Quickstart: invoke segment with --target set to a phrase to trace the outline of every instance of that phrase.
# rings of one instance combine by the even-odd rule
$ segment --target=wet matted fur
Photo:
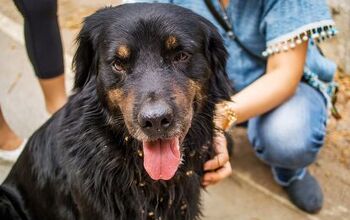
[[[86,19],[77,40],[78,47],[74,60],[74,66],[76,74],[74,92],[65,106],[32,135],[23,152],[0,189],[0,219],[31,219],[35,220],[100,219],[158,219],[167,220],[196,219],[200,218],[200,181],[203,174],[203,164],[212,154],[212,141],[214,132],[213,113],[215,104],[221,100],[230,98],[231,90],[225,70],[227,54],[220,36],[212,24],[189,10],[171,4],[129,4],[100,10]],[[169,164],[153,165],[154,160],[164,163],[167,159],[157,157],[162,153],[146,152],[145,146],[152,150],[152,143],[159,143],[158,148],[161,152],[169,141],[172,150],[181,153],[174,158],[170,158]],[[145,153],[151,155],[145,163]]]

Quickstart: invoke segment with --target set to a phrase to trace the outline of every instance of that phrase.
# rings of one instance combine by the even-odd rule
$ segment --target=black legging
[[[58,76],[64,72],[63,56],[63,52],[57,17],[57,0],[13,0],[18,9],[24,17],[24,29],[27,52],[30,60],[34,68],[35,73],[38,78],[45,79],[52,78]]]

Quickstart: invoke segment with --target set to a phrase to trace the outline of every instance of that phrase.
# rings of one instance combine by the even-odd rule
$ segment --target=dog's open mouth
[[[172,178],[175,174],[179,166],[181,159],[179,137],[175,137],[170,139],[159,139],[155,141],[143,141],[144,161],[144,167],[147,172],[152,179],[157,180],[168,180]]]

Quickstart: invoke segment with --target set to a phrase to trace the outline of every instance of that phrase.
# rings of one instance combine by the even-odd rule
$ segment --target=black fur
[[[165,220],[196,219],[200,218],[200,183],[203,173],[202,164],[212,155],[211,144],[214,132],[213,115],[215,103],[223,99],[228,99],[231,91],[225,68],[227,54],[220,37],[212,24],[188,10],[173,5],[163,4],[133,4],[103,9],[86,19],[84,26],[78,37],[78,48],[74,59],[75,77],[75,94],[70,97],[68,103],[38,130],[31,137],[24,151],[0,188],[0,219],[60,220],[65,219],[160,219]],[[194,111],[191,125],[182,145],[183,163],[170,181],[153,181],[143,169],[143,159],[139,155],[141,142],[128,130],[119,107],[111,107],[106,92],[122,85],[125,76],[114,76],[107,67],[108,53],[122,35],[127,40],[136,23],[147,28],[135,30],[133,37],[145,44],[144,51],[152,51],[152,45],[159,44],[160,39],[154,38],[153,33],[176,33],[195,45],[192,60],[181,74],[168,65],[164,70],[172,73],[183,80],[191,79],[203,87],[202,100],[193,100]],[[132,53],[141,50],[139,44]],[[149,63],[143,64],[142,69],[147,69]],[[139,80],[135,72],[134,83]],[[150,59],[149,62],[157,62]]]

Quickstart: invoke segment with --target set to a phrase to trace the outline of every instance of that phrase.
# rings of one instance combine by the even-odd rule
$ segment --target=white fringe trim
[[[283,51],[287,51],[290,49],[294,49],[297,45],[310,39],[314,42],[319,42],[335,36],[338,32],[334,26],[334,20],[324,20],[322,21],[316,22],[305,25],[299,28],[294,31],[276,38],[267,42],[267,47],[265,51],[261,54],[265,57]]]

